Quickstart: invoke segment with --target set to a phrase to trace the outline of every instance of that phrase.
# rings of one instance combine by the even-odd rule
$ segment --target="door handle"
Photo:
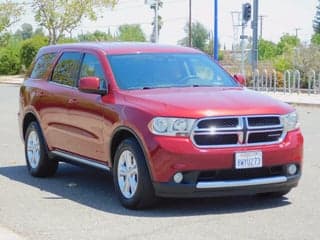
[[[45,92],[43,91],[36,91],[36,96],[40,97],[45,96]]]
[[[75,104],[79,101],[77,99],[73,98],[72,98],[68,100],[68,104]]]

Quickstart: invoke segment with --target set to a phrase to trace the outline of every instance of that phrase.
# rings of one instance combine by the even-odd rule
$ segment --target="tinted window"
[[[56,53],[50,53],[42,55],[38,58],[35,64],[31,74],[31,78],[36,79],[44,79],[48,69],[55,59]]]
[[[78,76],[80,63],[81,55],[81,53],[71,52],[66,52],[68,53],[63,53],[63,54],[60,58],[54,70],[51,81],[68,86],[75,86],[75,83]]]
[[[108,57],[115,77],[118,85],[121,89],[137,89],[150,88],[173,87],[190,87],[195,86],[228,87],[237,86],[236,82],[232,78],[232,77],[206,55],[202,54],[191,54],[169,53],[154,53],[150,54],[113,55]]]
[[[85,54],[85,56],[82,63],[80,74],[80,78],[85,77],[92,76],[99,77],[100,81],[100,84],[101,88],[105,88],[106,87],[105,82],[106,79],[105,78],[103,68],[97,56],[96,56],[92,54]]]

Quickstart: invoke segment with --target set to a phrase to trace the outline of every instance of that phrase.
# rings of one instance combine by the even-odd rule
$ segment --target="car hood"
[[[151,113],[157,116],[162,116],[183,117],[196,118],[212,116],[250,115],[271,114],[285,114],[293,111],[293,108],[289,105],[265,95],[259,93],[245,88],[225,88],[203,87],[194,87],[192,88],[175,88],[153,89],[127,91],[123,92],[124,96],[123,100],[125,101],[124,105],[130,105]]]

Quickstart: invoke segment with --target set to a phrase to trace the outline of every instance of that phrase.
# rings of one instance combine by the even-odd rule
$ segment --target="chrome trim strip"
[[[197,189],[222,188],[242,187],[251,186],[281,183],[287,182],[287,177],[283,176],[276,176],[278,177],[260,178],[250,179],[246,180],[230,181],[206,181],[198,182],[196,186]]]
[[[203,135],[236,135],[234,134],[239,135],[237,134],[242,133],[242,131],[201,131],[201,132],[197,130],[197,132],[194,132],[193,136],[194,135],[200,136]]]
[[[93,167],[108,171],[110,171],[110,168],[107,166],[103,164],[96,162],[96,161],[85,158],[72,155],[71,154],[56,150],[57,151],[51,151],[52,154],[65,158],[66,158],[72,161],[87,165]]]

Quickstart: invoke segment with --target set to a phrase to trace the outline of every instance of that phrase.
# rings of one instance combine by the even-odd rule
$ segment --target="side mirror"
[[[106,89],[100,89],[100,79],[97,77],[91,76],[87,76],[89,77],[84,77],[80,79],[79,84],[79,90],[83,92],[97,94],[104,95],[108,92],[107,91]]]
[[[236,74],[235,76],[234,74],[234,78],[241,86],[245,86],[246,84],[246,80],[244,76],[240,74]]]

